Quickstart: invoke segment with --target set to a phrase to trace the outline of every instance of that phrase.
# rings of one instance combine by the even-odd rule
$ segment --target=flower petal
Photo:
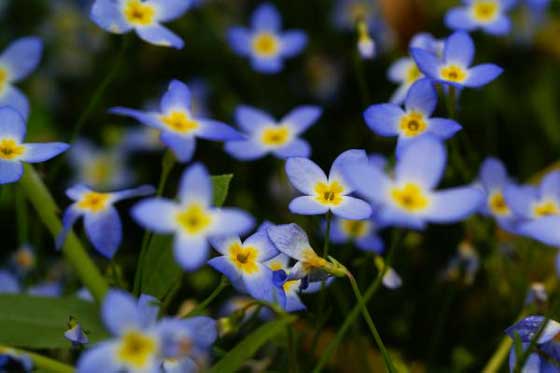
[[[190,112],[191,104],[191,93],[187,85],[182,82],[178,80],[173,80],[169,85],[168,89],[161,99],[161,111],[166,114],[173,111],[185,111]]]
[[[6,184],[15,182],[19,180],[23,174],[24,170],[23,171],[23,166],[20,162],[8,161],[0,160],[0,184]]]
[[[184,43],[182,39],[177,35],[165,27],[158,24],[153,24],[155,25],[144,27],[136,28],[137,34],[144,40],[151,44],[159,46],[172,47],[177,49],[181,49],[184,47]]]
[[[303,251],[311,247],[306,234],[300,226],[293,224],[288,224],[272,226],[267,229],[267,232],[270,239],[279,251],[297,260],[304,260]]]
[[[422,78],[424,79],[417,80],[409,89],[405,102],[406,111],[417,111],[423,113],[426,117],[430,117],[436,108],[438,99],[436,90],[431,80],[427,78]]]
[[[457,7],[449,10],[445,16],[444,20],[447,27],[453,30],[460,30],[471,31],[475,29],[478,25],[472,18],[469,13],[469,9],[464,7]]]
[[[246,138],[244,136],[236,130],[229,126],[223,123],[217,121],[209,120],[199,120],[201,126],[196,135],[204,139],[216,141],[221,141],[242,140]]]
[[[124,33],[132,29],[132,28],[125,19],[120,9],[118,3],[113,0],[96,0],[91,11],[91,19],[100,27],[112,33]]]
[[[196,142],[195,138],[191,137],[187,137],[181,136],[173,132],[166,131],[161,134],[160,138],[162,142],[170,148],[173,152],[178,161],[182,163],[189,162],[192,158],[196,148]]]
[[[503,72],[502,68],[496,65],[492,64],[482,64],[469,69],[468,77],[466,81],[464,82],[464,86],[469,87],[476,88],[481,87],[491,82],[497,78]]]
[[[369,107],[364,113],[364,119],[369,128],[377,134],[381,136],[396,136],[399,132],[399,122],[404,113],[400,107],[394,104],[377,104]]]
[[[28,143],[24,145],[26,150],[20,159],[25,162],[32,163],[43,162],[52,158],[66,151],[70,146],[70,145],[63,143]]]
[[[462,129],[462,126],[455,121],[450,119],[436,118],[429,118],[429,126],[428,131],[439,138],[444,139],[448,139],[452,137],[457,132]]]
[[[86,233],[90,241],[98,252],[99,252],[107,258],[112,258],[117,250],[122,240],[122,226],[120,218],[115,208],[109,207],[104,211],[97,213],[90,214],[85,214],[84,223]]]
[[[479,209],[484,199],[484,194],[480,188],[474,187],[458,187],[434,193],[431,197],[431,205],[428,212],[424,215],[431,221],[439,223],[453,223],[464,219]]]
[[[508,179],[507,172],[502,162],[498,159],[491,157],[487,157],[483,162],[481,166],[479,174],[479,178],[482,184],[486,190],[490,191],[494,189],[501,188],[507,183]]]
[[[341,204],[337,206],[331,208],[333,214],[345,219],[356,220],[361,220],[370,217],[372,210],[370,205],[364,201],[353,197],[345,196]]]
[[[289,127],[293,129],[295,134],[298,135],[304,132],[312,125],[318,120],[322,113],[322,109],[317,106],[299,106],[294,109],[282,118],[281,123],[289,125]]]
[[[251,19],[251,24],[253,29],[260,31],[264,30],[273,32],[278,31],[281,27],[281,20],[280,15],[276,7],[269,3],[262,3],[253,13]]]
[[[241,27],[232,27],[228,29],[227,35],[227,39],[230,46],[233,51],[239,55],[244,56],[249,55],[251,51],[251,35],[250,31],[245,28]]]
[[[364,166],[370,163],[369,162],[367,155],[363,149],[350,149],[340,154],[334,161],[329,172],[328,181],[331,183],[335,181],[341,184],[344,189],[343,194],[346,195],[352,193],[354,189],[350,183],[347,180],[345,176],[345,168],[350,165],[356,166],[360,164]]]
[[[174,242],[174,256],[180,267],[189,272],[197,270],[205,264],[208,258],[208,243],[206,237],[198,235],[199,236],[193,236],[180,233],[176,235]]]
[[[112,199],[113,203],[126,199],[138,197],[146,196],[154,194],[156,190],[153,186],[149,185],[143,185],[136,188],[128,189],[119,191],[112,193]]]
[[[254,57],[251,61],[252,66],[255,71],[266,74],[274,74],[279,72],[283,68],[283,64],[281,58],[264,58]]]
[[[315,187],[318,182],[327,183],[327,178],[322,169],[309,159],[301,157],[295,157],[287,160],[285,168],[286,168],[286,172],[292,186],[303,194],[312,195],[315,193]]]
[[[560,216],[548,216],[522,224],[518,227],[517,232],[520,234],[528,236],[545,244],[555,247],[560,247]]]
[[[37,67],[41,58],[43,47],[43,43],[41,39],[37,37],[24,37],[17,40],[10,44],[6,50],[0,56],[0,64],[6,66],[9,71],[9,82],[16,82],[30,75]]]
[[[241,105],[236,108],[235,114],[235,118],[236,122],[240,128],[249,133],[257,132],[266,126],[276,123],[275,119],[265,112],[256,108],[243,105]]]
[[[141,326],[144,329],[151,327],[156,323],[160,309],[160,303],[158,299],[153,296],[145,294],[141,294],[138,300],[137,307],[140,318]]]
[[[5,106],[13,108],[21,115],[24,121],[26,121],[29,115],[30,108],[29,107],[29,103],[27,98],[18,88],[7,85],[3,93],[0,97],[0,106]]]
[[[304,32],[300,31],[286,31],[281,36],[281,54],[285,57],[292,57],[300,53],[306,47],[308,40],[307,36]]]
[[[398,160],[395,171],[396,179],[399,183],[405,181],[418,183],[429,190],[435,187],[439,182],[443,174],[447,160],[445,147],[440,141],[431,136],[424,136],[416,141],[407,146],[402,152]]]
[[[456,64],[462,66],[471,66],[475,52],[474,42],[467,32],[459,31],[449,36],[445,43],[444,52],[444,58],[447,64]]]
[[[204,206],[209,206],[212,202],[213,188],[211,179],[205,166],[201,163],[196,163],[185,170],[181,178],[178,193],[178,197],[182,204],[187,204],[193,202],[202,204]]]
[[[266,231],[264,230],[260,230],[250,236],[244,241],[244,245],[256,248],[258,250],[257,261],[261,262],[266,261],[280,254],[276,248],[270,240]]]
[[[23,117],[15,110],[10,107],[0,107],[0,138],[6,138],[4,137],[13,138],[17,143],[21,143],[23,141],[26,131],[26,124]]]
[[[411,48],[410,53],[422,73],[432,79],[437,79],[439,74],[438,73],[440,62],[436,55],[425,50],[417,48]]]
[[[110,114],[120,115],[130,117],[148,126],[156,128],[161,130],[163,126],[156,113],[139,111],[140,110],[131,109],[123,107],[114,107],[108,110]]]
[[[72,205],[66,209],[63,216],[62,223],[63,228],[56,237],[55,242],[55,246],[57,250],[60,250],[63,246],[65,242],[66,238],[68,234],[79,217],[81,217],[83,213],[79,210],[75,208],[75,205]]]
[[[490,34],[499,36],[507,34],[511,29],[511,22],[507,16],[502,13],[494,22],[487,24],[483,27],[484,31]]]
[[[364,164],[360,163],[348,164],[344,167],[343,172],[346,179],[351,186],[361,195],[370,200],[382,203],[385,202],[385,198],[386,192],[392,183],[390,179],[384,174],[382,170],[370,164]]]
[[[289,205],[289,209],[292,213],[296,214],[307,215],[318,215],[323,214],[329,211],[329,207],[320,203],[312,196],[300,196],[292,200]]]
[[[533,217],[532,210],[532,204],[537,201],[537,195],[538,193],[536,188],[531,186],[527,186],[507,185],[504,189],[503,193],[508,207],[517,215],[530,219]]]
[[[214,216],[216,220],[211,231],[211,236],[230,235],[243,235],[252,229],[255,224],[254,218],[248,213],[240,209],[234,208],[221,208],[215,210]]]
[[[242,244],[240,238],[236,234],[232,236],[225,236],[213,237],[209,239],[210,243],[214,249],[224,256],[228,255],[230,246],[237,244],[241,246]]]
[[[550,198],[558,200],[560,196],[560,170],[550,172],[544,176],[541,182],[539,190],[542,198]]]
[[[151,0],[150,2],[155,5],[156,5],[158,9],[157,16],[158,21],[165,22],[170,21],[176,19],[180,17],[186,12],[193,2],[189,0]]]
[[[176,216],[179,207],[171,200],[160,198],[149,198],[141,201],[132,208],[131,214],[138,224],[139,224],[145,228],[160,234],[170,233],[175,231],[177,227]]]
[[[249,161],[257,159],[263,157],[269,151],[264,148],[258,143],[252,140],[246,140],[242,141],[230,141],[225,144],[225,151],[233,157],[239,160],[245,161]]]
[[[136,299],[131,295],[124,291],[116,289],[110,289],[104,299],[101,309],[101,313],[104,323],[107,328],[113,335],[118,336],[122,335],[127,329],[137,329],[141,328],[141,316],[138,309]]]
[[[259,263],[257,266],[258,270],[250,275],[243,276],[243,280],[246,286],[248,293],[255,299],[276,303],[281,301],[277,296],[273,282],[273,272],[264,265]]]
[[[77,364],[77,372],[82,373],[114,372],[118,372],[122,365],[116,360],[116,355],[117,343],[110,341],[100,343],[84,351],[80,357]]]
[[[207,264],[217,271],[221,273],[226,277],[227,277],[232,284],[238,291],[242,292],[246,292],[245,284],[242,279],[242,274],[235,266],[228,257],[224,256],[221,256],[210,259]]]
[[[275,150],[273,150],[273,154],[279,158],[286,159],[292,157],[301,157],[308,158],[311,154],[311,148],[308,142],[304,140],[296,138],[289,143],[285,146]]]

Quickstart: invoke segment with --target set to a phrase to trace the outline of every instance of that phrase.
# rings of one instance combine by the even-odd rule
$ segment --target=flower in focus
[[[405,147],[413,141],[426,135],[431,135],[443,140],[450,138],[458,131],[462,128],[458,123],[450,119],[438,118],[430,118],[437,106],[438,97],[437,92],[432,82],[428,79],[422,79],[417,81],[410,87],[405,102],[405,111],[397,105],[389,103],[372,105],[364,112],[364,118],[369,128],[376,133],[382,136],[398,136],[397,149],[397,155],[399,155]]]
[[[134,29],[139,37],[149,43],[160,46],[173,47],[177,49],[182,49],[184,45],[183,40],[178,36],[165,27],[160,23],[171,21],[180,17],[186,12],[190,5],[190,1],[184,0],[96,0],[91,9],[91,18],[98,26],[111,33],[122,34],[130,31]]]
[[[69,232],[76,221],[83,216],[86,235],[97,251],[107,258],[112,258],[119,246],[122,240],[122,229],[121,220],[116,209],[112,206],[121,200],[153,194],[156,190],[151,186],[142,186],[137,188],[108,193],[103,193],[97,192],[84,185],[77,185],[70,188],[66,191],[67,196],[75,202],[67,208],[63,216],[63,228],[56,238],[56,246],[59,250],[63,245]]]
[[[182,82],[174,80],[170,83],[168,90],[161,99],[161,112],[144,112],[137,110],[120,107],[112,108],[109,112],[119,115],[129,116],[144,124],[160,131],[160,140],[172,150],[178,160],[182,162],[188,162],[192,157],[195,150],[195,139],[199,137],[205,139],[216,141],[240,140],[244,137],[226,124],[194,115],[191,110],[191,94],[189,88]]]
[[[349,150],[339,155],[335,160],[327,177],[320,167],[307,158],[296,157],[288,159],[286,163],[286,172],[292,186],[305,195],[293,199],[289,206],[290,211],[297,214],[310,215],[326,214],[329,210],[336,216],[346,219],[358,220],[368,218],[372,212],[371,206],[363,200],[349,196],[354,190],[341,171],[345,163],[368,163],[367,156],[363,150]]]
[[[56,156],[70,148],[68,144],[55,142],[51,143],[22,143],[26,130],[25,119],[16,111],[10,107],[0,107],[0,184],[12,183],[18,181],[23,174],[23,167],[22,162],[33,163],[44,162]]]
[[[515,4],[517,0],[463,0],[463,6],[453,8],[445,15],[445,22],[448,27],[454,30],[472,31],[478,29],[480,29],[489,34],[496,35],[503,35],[508,33],[511,28],[511,23],[506,14]]]
[[[175,233],[174,250],[175,258],[182,268],[193,271],[205,264],[208,256],[208,239],[223,236],[239,235],[250,230],[254,224],[254,219],[247,213],[237,208],[212,208],[212,183],[206,168],[201,164],[194,164],[185,170],[182,176],[178,192],[178,202],[162,198],[152,198],[141,201],[133,208],[132,215],[140,225],[159,234]]]
[[[269,153],[279,158],[284,159],[290,157],[309,157],[311,153],[310,144],[298,137],[317,121],[322,112],[320,108],[315,106],[302,106],[294,109],[278,122],[268,114],[258,109],[246,106],[239,106],[235,112],[236,121],[241,128],[247,133],[248,139],[228,141],[225,147],[227,153],[240,160],[253,160],[264,156]]]
[[[29,114],[29,103],[25,95],[17,88],[13,84],[18,82],[25,78],[35,70],[39,63],[42,55],[43,45],[41,39],[34,37],[27,37],[18,39],[8,46],[0,55],[0,106],[10,106],[17,110],[26,122]]]
[[[446,163],[446,151],[444,145],[438,140],[430,136],[426,136],[412,143],[403,150],[398,160],[395,168],[394,177],[389,177],[376,167],[368,163],[358,162],[345,164],[343,172],[358,193],[379,205],[379,218],[382,224],[407,227],[414,229],[424,229],[427,222],[440,223],[453,223],[464,219],[478,209],[483,200],[484,195],[480,188],[470,186],[453,188],[441,191],[434,190],[442,177]]]
[[[305,47],[307,43],[307,35],[302,31],[297,30],[281,31],[281,17],[277,9],[271,3],[263,3],[254,12],[251,19],[251,29],[240,27],[233,27],[228,30],[228,39],[230,46],[238,55],[250,58],[253,69],[259,72],[270,74],[279,72],[283,67],[283,60],[298,55]]]
[[[494,80],[502,73],[503,69],[494,64],[482,64],[471,67],[475,52],[475,48],[473,40],[466,32],[458,31],[449,36],[446,40],[442,57],[423,49],[411,47],[410,52],[421,72],[429,78],[437,82],[450,85],[459,88],[465,87],[472,88],[476,88],[484,86]]]

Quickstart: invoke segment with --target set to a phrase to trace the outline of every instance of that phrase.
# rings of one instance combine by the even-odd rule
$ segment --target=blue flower
[[[560,331],[560,323],[549,319],[543,332],[537,342],[536,351],[531,353],[522,368],[522,372],[558,372],[557,365],[560,362],[560,346],[556,339]],[[519,336],[522,349],[527,350],[533,337],[540,328],[545,319],[543,316],[528,316],[507,329],[505,333],[514,339],[516,334]],[[517,358],[514,345],[510,352],[509,363],[512,373],[517,362]]]
[[[431,135],[443,140],[451,137],[462,128],[458,123],[450,119],[438,118],[430,118],[437,106],[437,92],[432,82],[428,79],[422,79],[415,82],[411,87],[408,92],[404,106],[405,110],[395,104],[379,104],[370,106],[364,113],[364,118],[369,128],[377,134],[381,136],[398,136],[397,149],[397,155],[401,153],[404,148],[413,141],[427,135]]]
[[[41,39],[34,37],[27,37],[18,39],[8,46],[0,56],[0,106],[10,106],[17,110],[26,122],[29,112],[29,103],[25,95],[17,88],[13,84],[22,80],[32,73],[40,62],[43,46]]]
[[[16,294],[21,291],[21,287],[18,278],[11,273],[5,270],[0,270],[0,294]]]
[[[244,293],[249,293],[253,298],[269,302],[284,302],[279,298],[280,293],[276,292],[273,283],[273,273],[264,263],[271,258],[278,255],[278,251],[270,241],[265,230],[259,230],[248,238],[242,243],[239,236],[214,238],[210,240],[213,247],[222,255],[209,260],[208,264],[226,276],[237,290]]]
[[[516,0],[463,0],[463,6],[453,8],[445,15],[445,22],[448,27],[454,30],[473,31],[473,30],[480,29],[489,34],[496,35],[503,35],[508,33],[511,28],[511,23],[506,14],[515,4]]]
[[[89,343],[89,339],[87,336],[87,331],[83,330],[79,322],[75,318],[71,317],[68,323],[68,328],[64,334],[64,337],[71,342],[73,347],[78,347]]]
[[[0,370],[4,372],[33,372],[33,362],[30,356],[24,353],[19,352],[10,348],[0,347]]]
[[[378,235],[379,223],[378,218],[374,217],[366,220],[351,220],[338,218],[332,219],[330,235],[331,242],[338,244],[342,244],[350,242],[354,244],[358,249],[369,252],[382,253],[384,249],[384,244],[382,238]]]
[[[113,205],[120,200],[153,194],[156,190],[151,186],[142,186],[134,189],[130,189],[109,193],[103,193],[97,192],[84,185],[77,185],[70,188],[66,191],[67,196],[75,202],[67,208],[63,216],[63,228],[56,238],[56,246],[59,250],[63,245],[69,232],[76,221],[83,216],[86,235],[97,251],[107,258],[112,258],[119,246],[122,240],[122,227],[120,218],[117,211]]]
[[[348,150],[337,157],[332,166],[328,178],[321,168],[309,159],[296,157],[288,159],[286,163],[286,171],[292,186],[305,195],[293,199],[289,206],[290,211],[297,214],[310,215],[324,214],[331,210],[334,215],[347,219],[359,220],[367,218],[372,214],[371,206],[362,200],[349,196],[355,190],[347,181],[341,171],[344,164],[358,162],[367,163],[367,156],[363,150]]]
[[[484,198],[483,192],[477,187],[458,187],[440,191],[434,190],[442,177],[446,163],[446,151],[444,145],[436,139],[430,136],[426,136],[410,144],[402,153],[397,162],[393,178],[388,176],[376,167],[364,162],[346,163],[344,167],[344,174],[359,194],[376,203],[380,207],[379,218],[383,224],[407,227],[415,229],[424,229],[427,222],[440,223],[453,223],[464,219],[478,209]]]
[[[16,273],[23,276],[35,268],[36,260],[35,252],[31,246],[27,245],[23,245],[12,254],[11,260],[12,264],[15,269]]]
[[[308,143],[298,137],[317,121],[322,111],[318,106],[302,106],[294,109],[279,121],[277,121],[266,113],[255,108],[240,105],[235,112],[236,121],[242,130],[247,133],[248,140],[232,141],[227,142],[225,148],[227,153],[240,160],[253,160],[264,156],[269,153],[279,158],[284,159],[290,157],[310,157],[311,149]]]
[[[271,3],[263,3],[254,12],[251,19],[251,29],[240,27],[234,27],[230,28],[227,35],[230,46],[238,55],[250,58],[253,69],[259,72],[269,74],[279,72],[283,67],[283,60],[297,55],[303,50],[307,43],[307,37],[305,33],[299,30],[281,31],[281,17],[277,9]]]
[[[121,34],[135,30],[138,36],[149,43],[160,46],[173,47],[178,49],[182,49],[184,45],[183,40],[178,36],[165,27],[160,23],[170,21],[180,17],[185,13],[191,4],[190,0],[96,0],[92,7],[91,14],[91,19],[100,27],[112,33]]]
[[[132,215],[140,225],[159,234],[175,233],[174,252],[177,262],[185,269],[191,271],[196,270],[206,262],[208,255],[208,239],[223,236],[239,235],[250,230],[254,224],[254,219],[247,213],[239,209],[231,208],[212,208],[212,183],[206,168],[201,164],[194,164],[184,171],[180,184],[178,194],[178,202],[162,198],[154,198],[143,200],[133,208]]]
[[[0,184],[4,184],[16,182],[20,179],[23,173],[23,166],[21,162],[33,163],[44,162],[56,156],[70,148],[68,144],[60,143],[22,143],[26,130],[26,126],[24,118],[15,110],[10,107],[0,107]]]
[[[186,162],[192,158],[195,148],[195,141],[196,137],[216,141],[241,140],[245,138],[226,124],[194,115],[191,109],[191,94],[189,88],[182,82],[174,80],[170,83],[168,90],[161,99],[161,112],[145,112],[121,107],[117,107],[110,110],[114,114],[132,117],[146,125],[161,131],[160,139],[165,144],[170,147],[179,161]]]
[[[475,52],[474,42],[466,32],[459,31],[454,33],[446,39],[442,58],[435,54],[420,48],[411,48],[410,52],[415,61],[422,73],[431,79],[442,84],[446,84],[460,88],[464,87],[475,88],[483,86],[489,83],[495,79],[502,73],[503,69],[493,64],[483,64],[471,67]]]
[[[195,317],[188,319],[165,318],[158,321],[159,306],[156,299],[148,295],[141,295],[138,301],[129,294],[119,290],[110,290],[105,299],[102,306],[102,318],[107,328],[115,338],[99,343],[83,353],[78,362],[77,373],[95,373],[100,372],[115,373],[124,371],[131,372],[157,372],[165,360],[170,359],[182,360],[189,359],[192,366],[197,367],[194,359],[209,348],[217,338],[217,330],[215,321],[207,317]]]

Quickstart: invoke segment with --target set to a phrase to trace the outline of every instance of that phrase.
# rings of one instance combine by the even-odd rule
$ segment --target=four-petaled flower
[[[463,6],[453,8],[445,15],[445,22],[448,27],[454,30],[472,31],[476,29],[480,29],[489,34],[498,35],[503,35],[508,33],[511,28],[511,23],[506,14],[515,4],[516,0],[463,0]]]
[[[241,27],[233,27],[228,32],[228,39],[231,47],[238,55],[250,57],[254,70],[263,73],[277,73],[283,68],[283,59],[293,57],[300,53],[307,44],[307,37],[305,33],[299,30],[281,31],[281,18],[279,12],[272,4],[264,3],[255,10],[252,16],[251,22],[252,30]]]

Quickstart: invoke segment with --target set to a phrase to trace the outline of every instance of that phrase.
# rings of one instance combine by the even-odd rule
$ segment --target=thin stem
[[[186,318],[198,315],[204,311],[212,301],[229,285],[229,283],[226,277],[222,275],[221,281],[211,294],[202,302],[198,305],[192,310],[183,317]]]
[[[28,243],[29,236],[28,231],[28,226],[27,207],[25,199],[25,195],[23,191],[15,189],[15,194],[16,218],[18,229],[18,234],[19,244],[22,245]]]
[[[326,214],[326,225],[325,238],[323,250],[323,257],[326,258],[328,257],[328,254],[330,242],[330,236],[331,226],[332,216],[332,212],[329,210]]]
[[[62,225],[58,217],[59,209],[49,191],[33,167],[28,164],[24,164],[24,173],[19,183],[29,201],[34,207],[43,223],[44,223],[54,237],[61,231]],[[97,302],[101,302],[108,289],[108,285],[96,266],[88,255],[86,251],[74,233],[70,232],[63,247],[62,251],[66,259],[74,268],[78,276],[82,282],[88,289]]]
[[[4,352],[16,356],[21,355],[25,355],[29,357],[33,362],[35,367],[48,372],[69,373],[75,372],[74,367],[53,359],[28,351],[0,345],[0,352]]]

